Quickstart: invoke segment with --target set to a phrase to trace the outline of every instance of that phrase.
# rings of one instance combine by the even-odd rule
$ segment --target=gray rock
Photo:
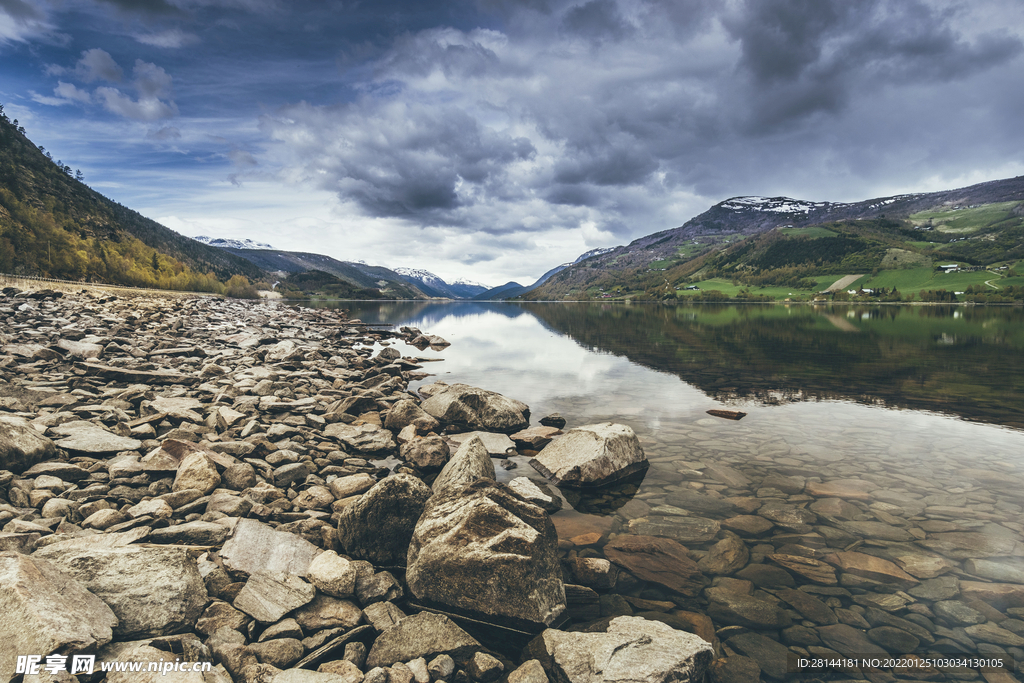
[[[234,601],[234,607],[248,614],[258,621],[270,624],[279,620],[286,614],[312,601],[317,593],[314,586],[306,582],[296,575],[277,571],[259,571],[251,575]]]
[[[397,624],[403,618],[407,616],[402,610],[392,603],[388,601],[374,603],[366,607],[364,611],[364,615],[368,623],[378,632],[382,632]]]
[[[286,669],[298,661],[304,655],[304,648],[299,640],[291,638],[280,638],[257,643],[249,644],[249,648],[256,656],[260,663],[268,664],[281,669]]]
[[[404,662],[421,657],[430,658],[444,654],[459,660],[464,660],[473,652],[482,648],[480,643],[445,616],[429,612],[423,612],[407,617],[379,635],[374,642],[366,661],[367,668],[390,666],[396,662]]]
[[[338,539],[347,554],[355,558],[369,561],[377,565],[392,566],[404,566],[411,537],[415,526],[431,494],[430,489],[419,479],[409,475],[399,474],[386,477],[368,491],[357,501],[345,507],[341,512],[338,524]]]
[[[90,592],[84,584],[49,561],[12,552],[0,552],[0,631],[0,681],[7,683],[14,675],[17,656],[27,654],[46,655],[56,652],[67,654],[93,650],[110,642],[118,620],[107,604]]]
[[[456,448],[460,447],[466,441],[475,437],[481,440],[490,457],[495,458],[503,458],[516,454],[516,447],[514,442],[508,435],[504,434],[482,431],[475,431],[465,433],[450,435],[449,440],[456,444]]]
[[[371,488],[377,483],[374,478],[366,474],[358,474],[338,478],[328,483],[328,486],[336,499],[342,499],[363,493]]]
[[[412,424],[416,429],[417,433],[422,434],[440,431],[439,421],[426,412],[413,400],[404,399],[395,402],[389,410],[384,422],[384,428],[397,433],[407,426]]]
[[[819,635],[823,643],[832,649],[845,656],[862,655],[879,655],[884,656],[888,654],[886,650],[870,640],[864,632],[846,624],[836,624],[819,627]]]
[[[507,398],[499,394],[463,384],[451,385],[434,385],[441,387],[425,400],[421,406],[424,411],[446,425],[456,425],[467,429],[510,434],[529,426],[529,408],[522,402]]]
[[[706,575],[730,575],[745,566],[749,559],[749,552],[744,542],[735,536],[728,536],[715,544],[703,558],[698,562],[698,566]]]
[[[605,632],[566,632],[549,628],[530,643],[524,651],[524,658],[538,659],[551,680],[569,683],[601,683],[605,681],[634,681],[638,683],[670,683],[701,682],[714,657],[712,645],[695,635],[676,630],[665,624],[636,617],[618,617],[611,620]]]
[[[668,494],[665,498],[666,503],[694,513],[699,516],[704,515],[724,516],[731,515],[735,509],[734,505],[727,501],[691,490],[685,489]]]
[[[496,658],[484,652],[475,652],[466,664],[466,671],[471,679],[480,683],[490,683],[500,677],[504,670],[502,663]]]
[[[19,417],[0,414],[0,470],[8,470],[19,473],[43,461],[56,457],[56,449],[52,441],[38,432],[29,421]]]
[[[933,603],[932,608],[933,612],[938,616],[957,625],[970,625],[979,624],[987,620],[985,615],[978,611],[959,601],[953,600],[940,600]]]
[[[477,436],[464,442],[446,464],[432,484],[433,493],[437,493],[449,488],[459,488],[479,480],[495,480],[496,475],[493,463],[483,443]]]
[[[965,561],[964,570],[969,574],[998,582],[1004,582],[1024,584],[1024,567],[1020,562],[1012,563],[973,558]]]
[[[328,425],[324,432],[325,436],[337,440],[357,452],[372,455],[383,456],[396,451],[396,444],[390,431],[372,424],[350,425],[341,422]]]
[[[254,519],[241,519],[236,524],[231,536],[224,545],[219,554],[225,565],[229,570],[242,572],[250,575],[259,571],[282,571],[305,577],[313,559],[322,552],[320,548],[294,534],[278,531]]]
[[[758,629],[772,629],[785,628],[791,624],[791,617],[776,603],[721,587],[713,587],[704,591],[709,601],[707,612],[716,622]]]
[[[153,529],[147,538],[147,542],[158,543],[170,543],[190,545],[213,546],[220,546],[228,536],[230,532],[229,528],[221,524],[198,520],[160,529]]]
[[[350,561],[337,555],[335,551],[331,550],[320,554],[311,562],[306,576],[321,592],[334,597],[349,597],[354,594],[358,572]]]
[[[789,649],[777,641],[768,638],[760,634],[747,632],[728,638],[727,644],[734,650],[743,654],[756,662],[763,672],[772,678],[781,680],[788,677],[788,657]]]
[[[427,470],[440,469],[448,462],[450,455],[450,450],[448,445],[439,435],[422,438],[415,438],[400,447],[400,455],[401,459],[419,468]]]
[[[142,446],[142,442],[136,439],[116,435],[91,422],[83,421],[74,421],[52,428],[53,433],[65,437],[55,442],[57,446],[69,451],[93,455],[112,454],[117,452],[139,450]]]
[[[526,477],[517,477],[508,483],[509,488],[518,496],[527,502],[537,505],[550,514],[557,512],[562,509],[562,499],[549,488],[547,484],[534,482]]]
[[[531,466],[559,486],[586,487],[599,486],[625,478],[642,471],[648,467],[648,461],[633,430],[627,426],[610,423],[602,423],[575,428],[557,438],[530,461]]]
[[[701,517],[651,516],[630,520],[628,527],[628,533],[647,536],[660,536],[670,538],[684,544],[691,543],[702,543],[710,541],[716,537],[720,529],[720,523],[715,520]]]
[[[64,544],[55,544],[36,551],[33,556],[50,560],[83,583],[94,594],[109,605],[119,622],[114,633],[125,639],[166,635],[192,629],[208,600],[206,589],[195,562],[184,548],[172,547],[165,548],[132,546],[110,548],[68,547]]]
[[[353,628],[363,621],[363,614],[357,605],[351,601],[318,594],[309,602],[295,611],[293,615],[296,621],[305,631],[310,633],[326,629],[341,628],[348,630]]]
[[[460,489],[445,489],[431,498],[417,524],[408,549],[408,568],[406,580],[415,598],[487,618],[499,618],[502,622],[518,620],[534,624],[549,624],[565,610],[565,595],[558,558],[557,535],[549,517],[543,510],[519,499],[504,486],[493,481],[481,480]]]

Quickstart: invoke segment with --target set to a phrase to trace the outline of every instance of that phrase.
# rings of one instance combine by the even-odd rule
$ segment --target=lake
[[[558,411],[571,427],[605,421],[627,424],[635,430],[652,465],[643,480],[584,495],[565,491],[566,507],[553,516],[570,567],[587,558],[603,559],[609,533],[675,539],[699,565],[710,591],[681,591],[628,577],[600,601],[602,613],[661,612],[692,621],[709,614],[728,652],[750,655],[768,674],[787,679],[778,660],[784,650],[809,655],[880,646],[891,653],[969,653],[1024,658],[1024,311],[1014,307],[758,306],[591,303],[345,302],[337,304],[365,322],[412,326],[446,338],[452,345],[439,352],[400,347],[404,355],[444,359],[423,366],[435,376],[419,383],[463,381],[528,403],[533,421]],[[513,471],[498,470],[501,481],[524,475],[542,481],[522,455]],[[747,417],[735,422],[706,414],[712,408],[744,411]],[[694,520],[712,520],[717,537],[695,535]],[[789,593],[794,585],[815,601],[808,606]],[[978,677],[977,672],[949,674],[960,681]],[[731,565],[719,556],[732,544]]]

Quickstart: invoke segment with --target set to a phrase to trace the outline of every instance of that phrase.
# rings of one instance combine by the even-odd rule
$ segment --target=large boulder
[[[0,470],[10,470],[14,472],[21,472],[37,463],[56,457],[56,449],[52,441],[38,432],[28,420],[14,416],[0,415]]]
[[[604,485],[630,476],[647,469],[648,462],[636,435],[629,426],[610,423],[601,423],[574,428],[545,447],[530,463],[535,469],[558,485],[583,488]]]
[[[567,683],[676,683],[701,682],[714,657],[712,645],[696,635],[675,629],[663,623],[638,617],[619,617],[611,620],[605,632],[567,632],[548,628],[527,646],[523,659],[538,659],[551,680]]]
[[[525,404],[497,393],[464,384],[443,385],[420,405],[424,411],[444,424],[457,426],[470,429],[511,434],[529,426],[529,407]]]
[[[107,604],[90,592],[84,584],[48,561],[12,552],[1,552],[0,557],[0,632],[0,681],[7,683],[15,674],[17,655],[33,654],[45,656],[58,651],[66,655],[86,650],[90,651],[111,641],[118,620]]]
[[[460,488],[481,479],[496,480],[496,474],[494,465],[488,452],[481,439],[475,437],[464,442],[450,458],[432,484],[433,491],[438,492],[451,488]]]
[[[36,551],[33,555],[52,562],[80,581],[94,594],[108,604],[120,623],[113,631],[123,639],[169,635],[193,628],[208,600],[207,591],[196,564],[184,547],[149,547],[131,546],[108,548],[70,548],[62,544],[54,544]]]
[[[390,431],[369,423],[357,425],[351,425],[339,422],[327,426],[324,431],[324,435],[340,442],[355,452],[371,456],[379,456],[383,457],[395,451],[396,444]]]
[[[408,399],[403,399],[395,402],[388,412],[384,422],[384,427],[396,433],[400,432],[405,426],[414,425],[418,434],[425,434],[438,431],[440,427],[439,421],[424,411],[415,401]]]
[[[550,624],[565,611],[566,604],[555,529],[549,517],[541,508],[521,500],[505,486],[490,480],[479,480],[464,487],[443,489],[431,498],[417,524],[408,547],[408,569],[406,577],[410,591],[417,599],[472,616],[499,620],[503,623]]]
[[[446,655],[455,659],[464,660],[481,647],[479,642],[445,616],[428,612],[423,612],[403,618],[383,632],[375,640],[366,660],[366,668],[386,667],[398,662],[407,662],[421,657],[432,659],[440,655]]]
[[[398,474],[387,477],[376,484],[357,500],[342,510],[338,524],[338,539],[348,555],[356,559],[366,560],[376,565],[391,566],[401,566],[405,564],[410,540],[415,526],[431,495],[431,489],[418,478],[410,475]]]

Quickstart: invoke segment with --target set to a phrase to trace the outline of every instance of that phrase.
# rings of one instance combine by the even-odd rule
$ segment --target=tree
[[[84,176],[81,170],[79,169],[75,171],[75,179],[80,182],[84,182]]]
[[[158,257],[157,252],[154,251],[152,255],[152,260],[151,264],[154,271],[157,272],[160,270],[160,265]]]

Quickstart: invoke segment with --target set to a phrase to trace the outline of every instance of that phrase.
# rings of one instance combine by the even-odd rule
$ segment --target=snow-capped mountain
[[[470,298],[489,289],[488,286],[462,279],[449,283],[438,276],[426,270],[400,267],[394,269],[395,272],[429,296],[447,298]]]
[[[226,238],[214,238],[206,236],[195,236],[192,239],[214,247],[240,249],[254,249],[271,250],[276,249],[271,245],[255,241],[250,239],[239,240]]]
[[[582,254],[571,263],[563,264],[567,267],[595,256],[599,256],[613,251],[616,247],[610,247],[606,248],[596,248]]]

